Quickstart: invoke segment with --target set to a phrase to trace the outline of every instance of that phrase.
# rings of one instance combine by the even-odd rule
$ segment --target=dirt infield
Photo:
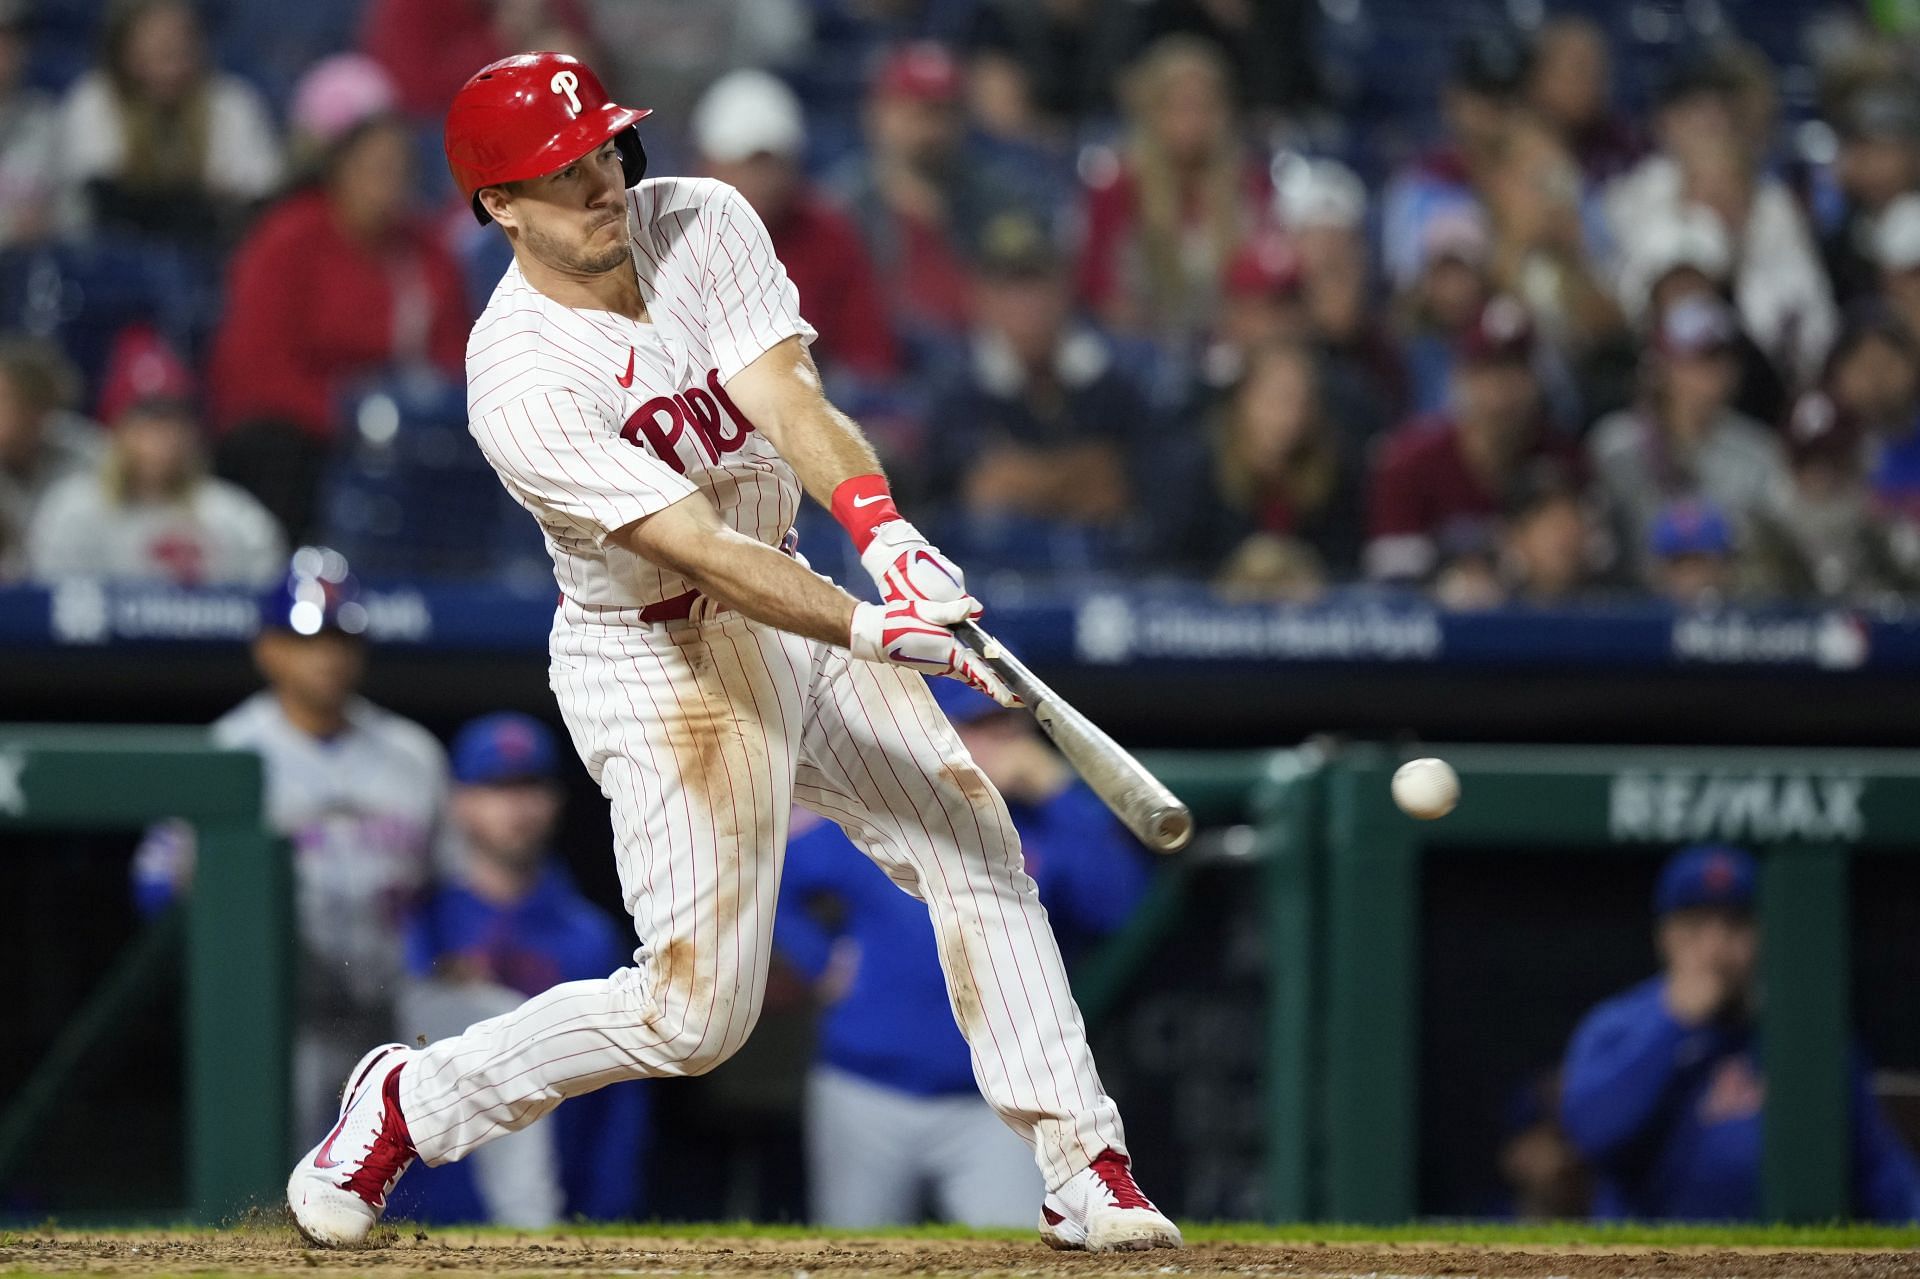
[[[0,1273],[158,1275],[225,1273],[277,1275],[340,1271],[364,1279],[455,1269],[500,1276],[689,1275],[781,1274],[807,1279],[835,1276],[1063,1275],[1320,1276],[1482,1276],[1488,1279],[1749,1279],[1877,1279],[1920,1275],[1920,1253],[1828,1250],[1497,1247],[1423,1244],[1324,1244],[1207,1243],[1183,1250],[1097,1256],[1054,1253],[1038,1244],[995,1240],[666,1238],[637,1236],[509,1235],[386,1231],[373,1247],[343,1252],[309,1249],[289,1229],[261,1228],[240,1232],[95,1234],[73,1231],[28,1231],[0,1236]]]

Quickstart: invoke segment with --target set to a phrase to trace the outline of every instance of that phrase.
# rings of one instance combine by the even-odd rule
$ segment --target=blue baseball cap
[[[945,677],[932,677],[928,680],[937,703],[954,726],[964,726],[978,722],[993,714],[1005,711],[993,699],[958,680]]]
[[[360,588],[343,554],[325,547],[301,546],[290,558],[288,572],[279,584],[261,599],[259,613],[260,625],[310,636],[329,630],[361,636],[367,628],[368,614],[360,599]]]
[[[1683,500],[1671,503],[1660,511],[1650,531],[1650,544],[1654,553],[1663,559],[1692,554],[1726,555],[1734,551],[1730,524],[1721,509],[1709,501]]]
[[[498,712],[470,721],[456,733],[450,752],[453,775],[459,783],[467,785],[489,785],[515,781],[553,779],[558,771],[558,755],[555,737],[543,722],[519,712]]]
[[[1654,894],[1654,912],[1662,916],[1680,910],[1702,907],[1750,909],[1755,898],[1756,868],[1752,856],[1743,849],[1723,845],[1695,845],[1681,849],[1672,855],[1661,870]]]

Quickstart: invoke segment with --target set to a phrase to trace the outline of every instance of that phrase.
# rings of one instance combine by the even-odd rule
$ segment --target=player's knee
[[[710,1027],[689,1045],[681,1063],[683,1073],[690,1076],[708,1073],[726,1062],[745,1045],[757,1020],[756,1015],[724,1028]]]
[[[704,1074],[718,1067],[738,1052],[748,1040],[760,1013],[759,1001],[750,1001],[746,991],[727,993],[713,991],[707,999],[688,1000],[670,1028],[668,1051],[675,1064],[675,1073],[691,1076]]]

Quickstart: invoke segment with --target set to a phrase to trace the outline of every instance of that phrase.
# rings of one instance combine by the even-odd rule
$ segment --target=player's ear
[[[517,229],[518,223],[512,209],[511,195],[504,186],[488,186],[476,191],[476,198],[489,217],[504,228]]]

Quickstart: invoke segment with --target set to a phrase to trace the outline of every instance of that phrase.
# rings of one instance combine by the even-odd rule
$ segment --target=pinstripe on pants
[[[664,625],[627,624],[632,612],[565,604],[555,622],[551,681],[579,752],[612,805],[620,881],[641,942],[635,965],[602,980],[567,983],[419,1053],[402,1073],[401,1104],[420,1156],[437,1164],[533,1121],[564,1099],[629,1077],[702,1074],[742,1046],[763,1003],[788,809],[795,801],[836,822],[904,890],[929,903],[951,1000],[984,1097],[1030,1143],[1048,1186],[1059,1186],[1105,1147],[1126,1150],[1116,1106],[1102,1090],[1057,949],[1002,799],[966,753],[918,675],[751,622],[737,614]]]

